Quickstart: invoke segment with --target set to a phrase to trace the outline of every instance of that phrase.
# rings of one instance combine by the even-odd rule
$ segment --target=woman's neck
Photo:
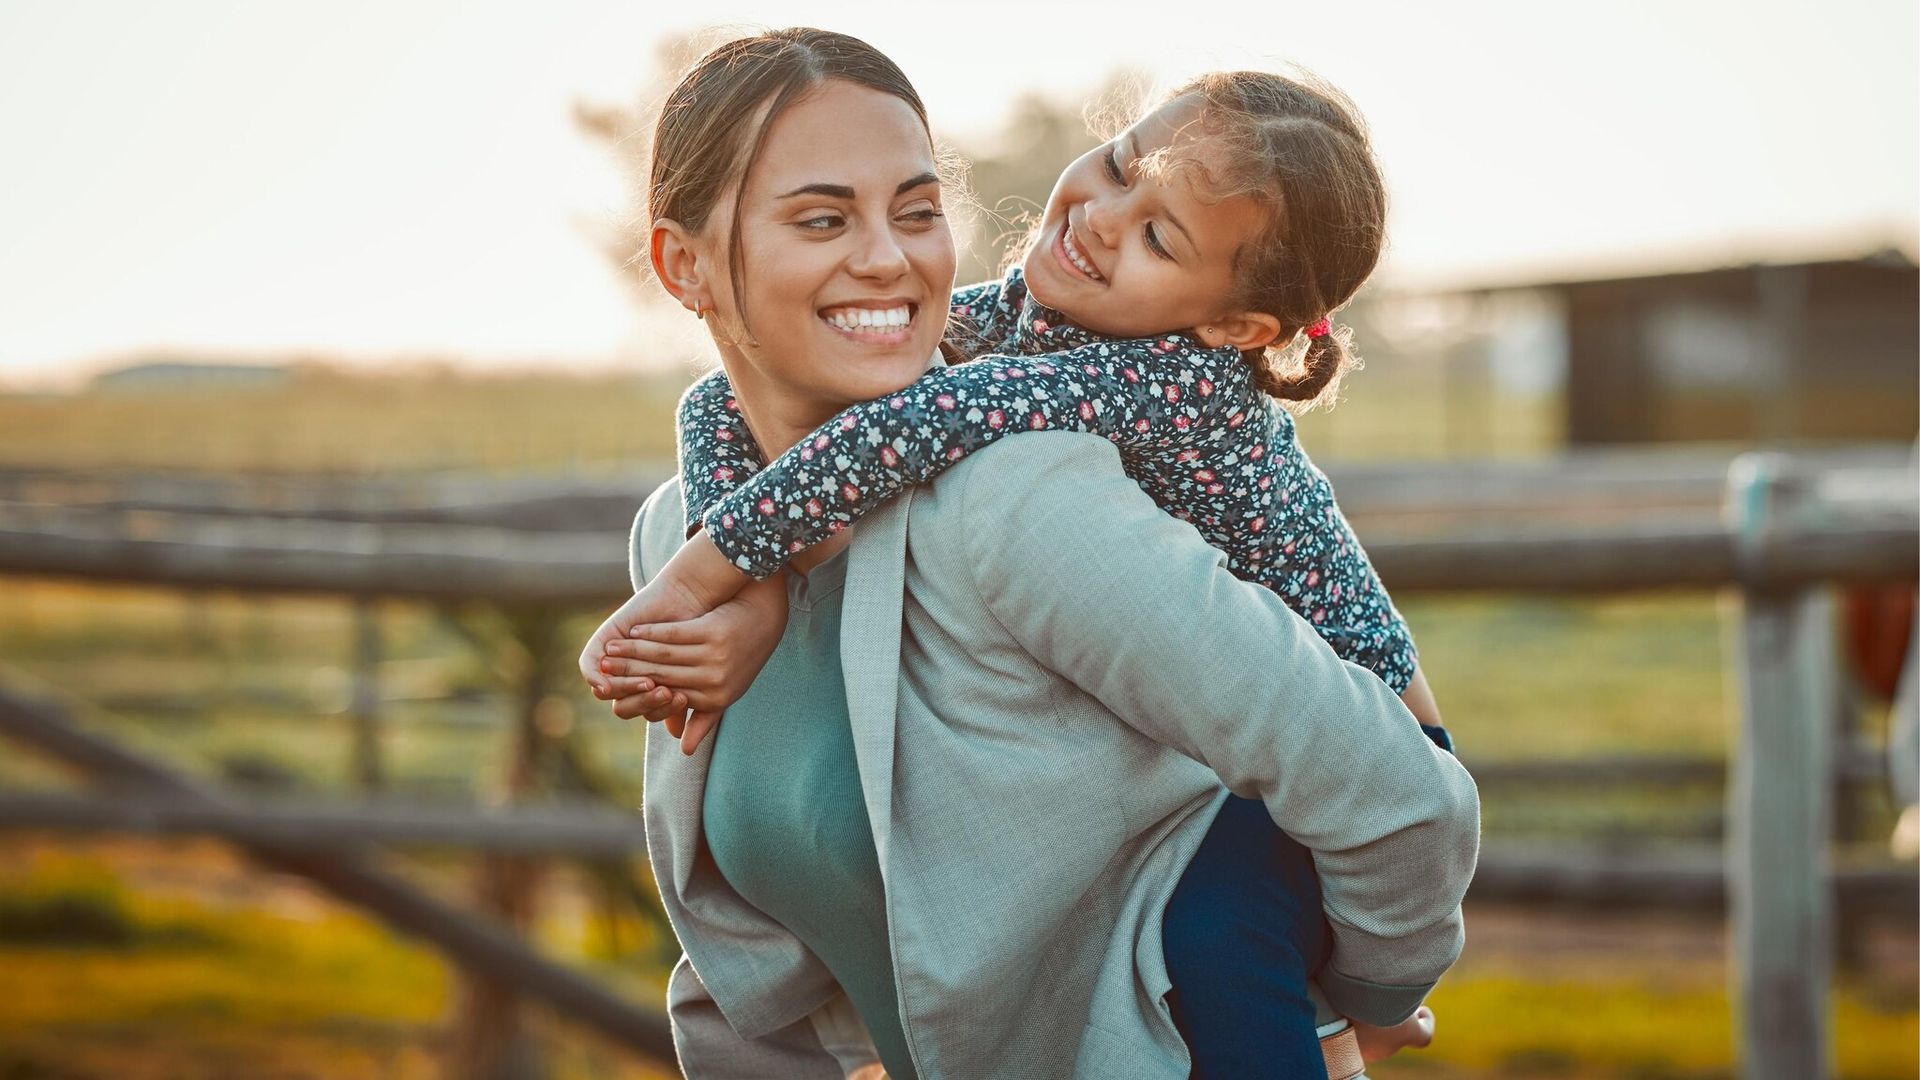
[[[743,419],[768,463],[778,457],[840,411],[831,402],[799,397],[787,386],[773,384],[750,364],[731,362],[722,359]]]

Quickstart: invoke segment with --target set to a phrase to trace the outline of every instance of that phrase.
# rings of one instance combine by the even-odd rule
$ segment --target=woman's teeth
[[[876,329],[883,331],[906,327],[911,321],[911,310],[909,306],[903,305],[898,307],[880,310],[860,308],[841,308],[822,313],[822,317],[836,327],[845,330]]]
[[[1097,281],[1105,280],[1092,265],[1079,251],[1073,241],[1073,234],[1070,224],[1063,229],[1062,236],[1062,242],[1063,248],[1072,264],[1088,276]]]

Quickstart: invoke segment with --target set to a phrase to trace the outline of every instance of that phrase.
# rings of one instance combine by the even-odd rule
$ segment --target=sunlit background
[[[1211,68],[1303,66],[1347,91],[1367,118],[1390,189],[1390,247],[1377,277],[1342,315],[1367,366],[1300,429],[1369,543],[1568,523],[1713,526],[1735,454],[1770,447],[1880,478],[1911,456],[1920,405],[1920,12],[1906,2],[964,4],[2,2],[0,36],[0,689],[61,702],[83,726],[195,778],[269,801],[375,797],[417,804],[638,802],[638,738],[572,685],[569,652],[618,596],[618,567],[603,592],[435,594],[311,569],[296,547],[387,543],[307,527],[427,529],[457,552],[490,529],[618,562],[632,508],[672,467],[675,395],[712,359],[697,326],[631,268],[640,146],[658,98],[700,48],[736,31],[803,23],[856,33],[895,59],[923,92],[937,137],[969,159],[980,211],[960,221],[964,279],[990,276],[1060,168],[1091,143],[1087,111]],[[214,839],[23,829],[10,794],[70,791],[74,772],[7,745],[0,778],[0,1077],[664,1076],[618,1040],[462,977],[437,954],[285,873],[265,873]],[[1739,723],[1732,594],[1591,587],[1577,594],[1424,588],[1402,602],[1466,762],[1483,773],[1489,852],[1711,861],[1727,829],[1724,775]],[[1507,886],[1473,902],[1468,955],[1437,997],[1441,1041],[1376,1070],[1379,1076],[1721,1077],[1736,1072],[1723,898],[1684,886],[1651,902]],[[472,859],[453,841],[393,861],[423,891],[506,919],[559,959],[650,1008],[674,951],[639,858]],[[1842,905],[1831,1016],[1838,1076],[1897,1080],[1919,1070],[1910,855],[1889,852],[1899,802],[1866,766],[1837,772],[1836,851],[1888,888]],[[1880,760],[1913,609],[1911,583],[1850,589],[1838,598],[1848,761]],[[56,549],[180,539],[287,551],[249,587],[142,548],[91,572]]]

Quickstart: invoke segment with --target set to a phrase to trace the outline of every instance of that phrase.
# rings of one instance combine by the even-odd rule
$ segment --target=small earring
[[[707,310],[704,302],[696,301],[694,311],[697,319],[703,321]]]

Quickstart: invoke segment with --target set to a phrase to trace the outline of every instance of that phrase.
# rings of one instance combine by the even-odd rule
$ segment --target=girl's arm
[[[698,528],[708,508],[760,468],[762,455],[743,419],[724,369],[716,369],[689,387],[678,405],[676,438],[685,504],[688,536]]]
[[[1040,357],[990,355],[966,364],[934,370],[896,394],[848,408],[715,504],[705,517],[706,537],[729,563],[757,579],[781,569],[792,555],[830,536],[911,485],[928,481],[972,452],[1015,432],[1068,429],[1102,435],[1127,448],[1178,446],[1186,442],[1229,401],[1244,400],[1245,370],[1235,350],[1206,348],[1180,335],[1163,338],[1100,342]]]

